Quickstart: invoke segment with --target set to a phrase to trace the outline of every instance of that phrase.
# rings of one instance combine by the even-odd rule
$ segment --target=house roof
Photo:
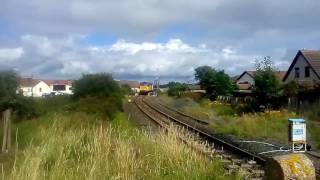
[[[286,73],[286,71],[276,71],[275,74],[279,81],[282,81]]]
[[[19,82],[21,87],[34,87],[36,85],[41,81],[39,80],[38,80],[30,78],[20,78],[20,82]]]
[[[301,50],[301,52],[310,64],[314,70],[315,70],[318,75],[320,75],[320,51],[315,51],[305,50]]]
[[[237,84],[240,91],[241,90],[247,90],[251,89],[252,85],[250,84]]]
[[[283,79],[284,82],[290,73],[295,64],[298,59],[299,56],[302,55],[311,68],[320,80],[320,51],[312,50],[299,50],[290,66]]]
[[[191,90],[202,90],[200,85],[194,84],[196,85],[191,84],[189,86],[188,84],[188,89]]]
[[[243,76],[246,74],[247,74],[251,77],[254,78],[255,74],[256,76],[257,71],[245,71],[235,80],[238,81]],[[275,71],[275,74],[279,81],[282,81],[286,73],[286,71]]]
[[[139,88],[140,83],[137,81],[122,80],[121,79],[118,83],[121,85],[127,85],[131,87],[129,88]]]
[[[50,86],[51,85],[68,85],[72,86],[73,80],[43,80],[44,82]]]

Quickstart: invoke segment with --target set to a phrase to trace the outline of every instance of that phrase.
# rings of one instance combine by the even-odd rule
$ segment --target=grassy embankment
[[[199,102],[196,102],[188,98],[174,99],[165,96],[161,96],[161,100],[170,105],[180,110],[188,113],[200,118],[209,120],[210,125],[214,132],[220,133],[231,134],[239,137],[253,139],[261,139],[286,144],[288,140],[288,119],[291,118],[300,117],[299,115],[289,112],[286,110],[266,112],[267,113],[256,113],[238,114],[231,106],[215,102],[211,102],[208,100],[203,100]],[[302,117],[307,120],[307,137],[310,144],[311,141],[313,148],[320,149],[320,121],[306,117]]]
[[[0,177],[4,179],[229,179],[230,177],[223,176],[224,172],[222,166],[215,162],[211,162],[206,158],[194,152],[183,144],[179,142],[175,133],[161,133],[154,135],[138,129],[134,127],[127,121],[127,117],[122,113],[118,113],[112,121],[103,121],[93,114],[89,114],[82,112],[67,112],[59,111],[53,107],[47,107],[52,109],[35,119],[16,123],[14,126],[17,144],[11,154],[0,157]],[[59,107],[57,103],[55,107]]]

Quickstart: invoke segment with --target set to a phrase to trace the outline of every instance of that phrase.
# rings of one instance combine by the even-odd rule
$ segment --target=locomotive
[[[154,88],[153,89],[153,84],[148,82],[141,82],[139,86],[139,95],[148,95],[148,94],[153,92]]]

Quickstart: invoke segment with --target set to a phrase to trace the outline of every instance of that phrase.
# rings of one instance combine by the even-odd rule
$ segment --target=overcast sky
[[[112,73],[115,78],[145,80],[159,76],[166,81],[173,80],[188,81],[192,80],[195,68],[202,65],[209,65],[219,69],[223,69],[231,75],[236,75],[245,70],[254,70],[254,60],[266,56],[271,56],[276,65],[280,69],[286,70],[298,49],[319,49],[320,37],[320,0],[295,1],[289,0],[270,1],[266,0],[100,0],[0,0],[0,69],[14,69],[24,76],[33,76],[39,78],[66,79],[79,77],[85,73],[105,72]]]

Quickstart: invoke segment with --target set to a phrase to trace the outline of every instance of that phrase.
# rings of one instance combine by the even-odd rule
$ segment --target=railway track
[[[313,152],[311,151],[312,152],[308,152],[306,153],[310,156],[309,157],[313,162],[316,169],[317,180],[318,179],[320,179],[320,153]]]
[[[185,143],[193,148],[198,147],[197,150],[206,155],[210,158],[214,158],[219,160],[224,163],[228,173],[231,173],[240,171],[245,174],[246,178],[262,178],[264,174],[263,166],[266,161],[267,160],[263,158],[238,147],[203,131],[197,127],[192,126],[177,118],[165,112],[155,105],[147,101],[142,97],[137,97],[134,101],[138,108],[151,119],[156,122],[159,126],[169,131],[172,126],[178,129],[180,135],[179,138]]]
[[[218,142],[219,145],[220,143],[223,147],[227,147],[229,151],[249,157],[251,156],[254,159],[260,164],[262,165],[265,163],[266,159],[278,155],[285,154],[289,153],[288,147],[281,145],[277,145],[266,142],[260,141],[240,140],[242,141],[226,139],[223,135],[207,133],[211,131],[207,128],[209,124],[208,122],[191,116],[180,111],[170,107],[162,103],[154,101],[154,99],[150,99],[147,103],[150,107],[168,116],[174,117],[176,120],[180,121],[182,126],[186,126],[193,131],[198,133],[202,135],[202,136],[206,136],[208,141]],[[310,158],[313,162],[316,170],[317,179],[320,179],[320,153],[311,152],[307,152]],[[256,147],[259,146],[259,148],[250,148],[252,147]],[[250,143],[252,146],[248,146]]]

